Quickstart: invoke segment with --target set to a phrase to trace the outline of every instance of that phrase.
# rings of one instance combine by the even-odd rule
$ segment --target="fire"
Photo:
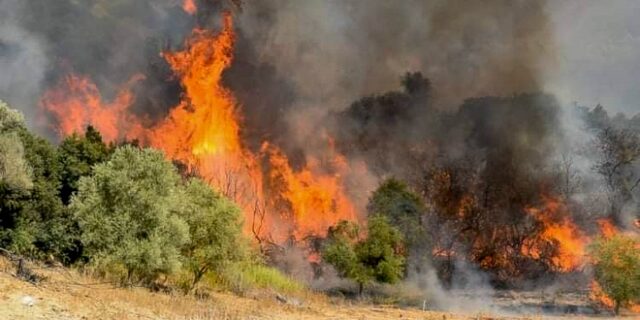
[[[601,219],[597,221],[597,222],[599,226],[602,236],[606,238],[610,238],[617,234],[618,230],[609,219]]]
[[[151,139],[152,145],[165,151],[172,158],[183,161],[190,165],[196,165],[203,157],[226,156],[242,157],[242,150],[239,133],[240,129],[236,107],[237,104],[232,94],[220,84],[223,71],[231,65],[234,36],[231,25],[231,17],[226,15],[223,31],[217,36],[203,30],[195,30],[193,36],[188,40],[184,51],[163,54],[173,70],[180,78],[185,94],[180,104],[172,110],[168,117],[152,130]]]
[[[197,6],[195,2],[195,0],[183,0],[182,7],[184,11],[191,15],[194,15],[197,11]]]
[[[163,56],[180,80],[184,93],[179,104],[173,108],[166,118],[145,128],[129,109],[134,97],[124,88],[113,103],[103,104],[98,88],[87,79],[76,76],[45,94],[42,105],[56,118],[61,136],[82,130],[89,124],[96,126],[109,142],[120,138],[137,139],[145,144],[164,151],[168,158],[183,162],[221,192],[238,203],[245,212],[245,231],[254,232],[256,237],[265,237],[282,242],[292,235],[298,240],[310,235],[325,236],[328,227],[342,220],[356,220],[357,214],[354,206],[344,190],[342,175],[350,169],[345,159],[334,151],[331,139],[327,142],[330,158],[327,164],[309,156],[302,170],[294,170],[285,154],[276,146],[265,142],[259,154],[255,154],[244,145],[242,140],[240,107],[232,92],[221,84],[222,73],[232,64],[235,37],[230,14],[225,14],[222,32],[216,33],[197,28],[186,42],[184,50],[176,52],[164,52]],[[255,224],[260,224],[259,230],[250,230]]]
[[[294,236],[299,239],[309,234],[324,235],[329,227],[342,220],[354,221],[356,217],[355,210],[351,202],[345,195],[339,176],[318,173],[319,165],[316,159],[308,159],[307,164],[301,171],[297,172],[292,170],[285,155],[275,147],[265,143],[262,148],[263,153],[268,155],[270,163],[270,179],[284,182],[284,189],[282,194],[291,206],[295,228]],[[342,159],[338,158],[337,162],[342,163]]]
[[[121,88],[113,101],[105,103],[96,85],[88,77],[71,74],[62,79],[54,89],[46,91],[41,100],[40,105],[53,116],[57,124],[56,129],[60,135],[69,135],[75,132],[83,132],[88,124],[93,124],[102,134],[104,139],[109,142],[122,138],[132,138],[142,132],[142,127],[136,116],[130,112],[129,108],[134,99],[130,89],[134,83],[145,78],[141,75],[134,75],[130,81]]]
[[[551,257],[551,262],[554,268],[562,272],[568,272],[576,269],[583,264],[587,245],[590,239],[572,222],[565,204],[559,199],[551,197],[544,197],[544,204],[542,208],[527,208],[526,211],[540,222],[543,226],[543,230],[536,238],[528,239],[522,247],[522,254],[537,259],[541,258],[541,254],[546,243],[551,243],[557,245],[557,254]]]
[[[590,286],[589,299],[598,303],[608,308],[613,308],[615,304],[613,300],[603,291],[601,286],[596,280],[592,280]]]

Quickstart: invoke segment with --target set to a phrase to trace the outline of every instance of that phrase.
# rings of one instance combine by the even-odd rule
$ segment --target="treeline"
[[[192,290],[204,276],[213,271],[220,274],[232,264],[242,264],[244,269],[275,277],[259,265],[260,261],[242,235],[241,211],[235,204],[212,189],[202,180],[188,174],[166,159],[160,151],[138,147],[135,143],[105,144],[100,135],[94,128],[88,127],[85,133],[68,136],[56,146],[28,131],[20,113],[0,102],[0,230],[0,246],[20,255],[47,261],[59,261],[65,264],[85,267],[125,285],[139,284],[151,286],[162,276],[171,277],[176,285],[188,292]]]

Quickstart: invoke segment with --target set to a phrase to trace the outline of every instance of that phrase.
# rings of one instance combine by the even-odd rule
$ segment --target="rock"
[[[24,306],[31,307],[36,303],[36,298],[35,298],[31,296],[25,295],[27,296],[23,296],[20,301]]]
[[[302,301],[296,298],[288,298],[280,294],[276,294],[276,300],[277,300],[281,303],[291,305],[297,307],[303,306],[302,305]]]

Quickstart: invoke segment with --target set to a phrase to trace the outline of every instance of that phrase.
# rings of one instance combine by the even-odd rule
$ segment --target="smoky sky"
[[[143,73],[147,79],[134,89],[137,97],[134,110],[161,118],[179,99],[180,87],[159,54],[162,50],[177,50],[195,25],[215,27],[222,9],[231,9],[236,18],[238,37],[236,61],[225,80],[237,95],[252,135],[258,140],[290,135],[301,145],[316,133],[317,127],[300,123],[321,121],[329,112],[343,110],[362,96],[399,89],[398,78],[408,71],[420,71],[433,83],[436,108],[457,108],[465,98],[492,95],[508,95],[541,90],[557,95],[563,103],[577,101],[585,105],[604,104],[607,108],[635,113],[640,92],[637,87],[640,64],[640,24],[636,19],[640,4],[633,0],[599,1],[526,1],[487,0],[479,1],[441,0],[425,1],[339,0],[319,1],[245,0],[240,8],[235,1],[199,0],[200,13],[194,17],[181,10],[179,0],[142,1],[0,0],[0,97],[24,112],[31,124],[38,115],[37,104],[42,92],[64,74],[74,72],[89,75],[108,99],[135,73]],[[272,133],[256,114],[265,115],[274,123]]]

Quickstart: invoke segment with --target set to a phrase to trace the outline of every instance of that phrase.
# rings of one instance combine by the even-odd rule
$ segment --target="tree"
[[[595,167],[598,173],[602,175],[606,183],[610,195],[611,215],[615,218],[621,209],[622,205],[633,198],[634,191],[640,184],[640,177],[638,177],[636,172],[638,164],[640,160],[640,137],[636,132],[626,129],[617,129],[609,127],[598,133],[596,142],[600,153],[600,158]]]
[[[8,247],[16,253],[39,257],[51,255],[65,261],[65,252],[73,243],[74,234],[67,231],[71,220],[64,210],[58,195],[59,185],[59,166],[56,160],[56,148],[45,140],[34,135],[28,131],[20,114],[16,111],[12,110],[4,103],[0,103],[0,133],[3,137],[3,148],[9,149],[8,153],[2,152],[4,159],[14,158],[14,162],[10,161],[6,163],[12,167],[10,174],[11,178],[0,183],[0,195],[3,199],[0,203],[0,245]],[[22,153],[23,160],[15,157]],[[7,183],[12,179],[14,183]]]
[[[369,201],[367,209],[370,215],[381,215],[387,217],[390,224],[396,228],[404,235],[404,239],[407,246],[409,257],[417,267],[422,263],[416,263],[430,252],[428,243],[429,241],[426,231],[422,222],[422,216],[426,213],[426,208],[423,202],[419,196],[410,190],[408,186],[400,180],[392,179],[387,179],[375,191]]]
[[[91,176],[80,178],[77,194],[72,197],[70,206],[78,221],[81,231],[81,239],[85,252],[100,269],[113,272],[123,271],[122,277],[123,283],[130,284],[136,280],[149,284],[161,274],[168,274],[180,267],[180,250],[189,240],[188,226],[180,216],[180,178],[174,166],[166,160],[161,152],[149,149],[140,149],[130,146],[123,146],[116,150],[109,161],[96,165]]]
[[[360,239],[358,225],[344,221],[329,229],[328,242],[322,253],[323,259],[330,264],[344,277],[354,280],[359,286],[359,294],[362,295],[365,285],[372,281],[384,283],[394,283],[401,279],[404,272],[404,266],[405,260],[402,254],[403,246],[402,236],[398,230],[390,225],[385,216],[375,215],[368,220],[367,235],[366,239]]]
[[[188,287],[188,291],[192,290],[205,274],[210,271],[218,271],[228,263],[242,259],[245,253],[241,227],[240,215],[241,211],[234,203],[213,190],[206,183],[199,179],[193,177],[185,187],[185,198],[183,202],[184,207],[181,213],[189,228],[191,240],[182,250],[186,261],[186,266],[193,275],[192,281]]]
[[[595,277],[605,293],[614,301],[614,312],[618,314],[620,307],[627,303],[640,300],[640,243],[632,238],[622,235],[616,235],[608,239],[600,239],[594,242],[590,249],[594,264]]]
[[[24,128],[24,120],[21,114],[17,111],[10,109],[4,102],[0,101],[0,183],[7,187],[24,189],[28,189],[32,187],[31,174],[31,170],[24,156],[24,148],[17,131]]]
[[[88,126],[84,135],[82,136],[75,133],[65,138],[58,147],[58,159],[61,165],[61,179],[60,196],[64,204],[68,204],[72,194],[77,190],[78,181],[80,177],[89,175],[93,166],[108,159],[113,150],[104,143],[100,134],[93,126]]]

